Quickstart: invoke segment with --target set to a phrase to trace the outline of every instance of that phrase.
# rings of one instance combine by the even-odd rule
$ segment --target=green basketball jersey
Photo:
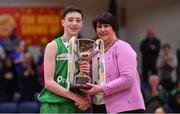
[[[68,63],[68,59],[69,55],[68,48],[66,46],[64,40],[63,42],[63,37],[58,37],[55,41],[57,45],[57,50],[56,54],[57,52],[55,63],[55,68],[54,79],[57,83],[65,88],[67,88],[66,78],[67,78]],[[54,93],[50,91],[45,88],[41,91],[41,92],[39,96],[39,101],[42,102],[63,102],[70,101],[70,99],[57,95]]]

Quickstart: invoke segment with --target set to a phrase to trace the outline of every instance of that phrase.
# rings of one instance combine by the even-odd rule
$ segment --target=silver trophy
[[[104,52],[104,46],[102,41],[100,40],[95,41],[91,39],[77,39],[76,37],[72,37],[70,40],[70,58],[68,62],[68,84],[69,89],[90,89],[90,86],[86,85],[86,83],[94,83],[95,81],[99,83],[102,78],[101,77],[103,73],[103,78],[104,76],[104,65],[103,65],[102,64],[102,58],[99,57],[104,56],[103,54]],[[78,62],[83,60],[87,61],[90,63],[91,67],[92,70],[90,74],[82,74],[78,73],[79,69]],[[98,66],[93,62],[97,60],[97,64],[99,64],[100,66]],[[103,68],[103,70],[102,69],[101,65]],[[97,73],[94,73],[95,72]]]

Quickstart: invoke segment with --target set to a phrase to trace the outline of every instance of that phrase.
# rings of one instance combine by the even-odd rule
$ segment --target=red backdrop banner
[[[26,40],[28,44],[33,45],[40,45],[45,44],[52,40],[53,39],[61,32],[62,32],[62,28],[60,18],[63,8],[45,7],[1,7],[0,10],[0,36],[1,38],[5,38],[5,36],[9,33],[6,33],[6,29],[10,27],[16,27],[16,34],[19,35],[22,39]]]

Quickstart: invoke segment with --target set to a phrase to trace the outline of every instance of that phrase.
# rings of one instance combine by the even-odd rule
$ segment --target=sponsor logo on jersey
[[[57,55],[56,60],[68,60],[70,56],[70,54],[68,53],[65,53]]]
[[[66,78],[65,80],[62,76],[58,76],[56,80],[58,84],[59,83],[60,84],[61,83],[62,84],[66,83]]]

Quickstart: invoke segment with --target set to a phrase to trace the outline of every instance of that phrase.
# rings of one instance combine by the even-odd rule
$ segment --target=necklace
[[[118,41],[118,39],[114,39],[112,43],[106,48],[105,47],[105,52],[106,52],[113,46],[116,41]]]

